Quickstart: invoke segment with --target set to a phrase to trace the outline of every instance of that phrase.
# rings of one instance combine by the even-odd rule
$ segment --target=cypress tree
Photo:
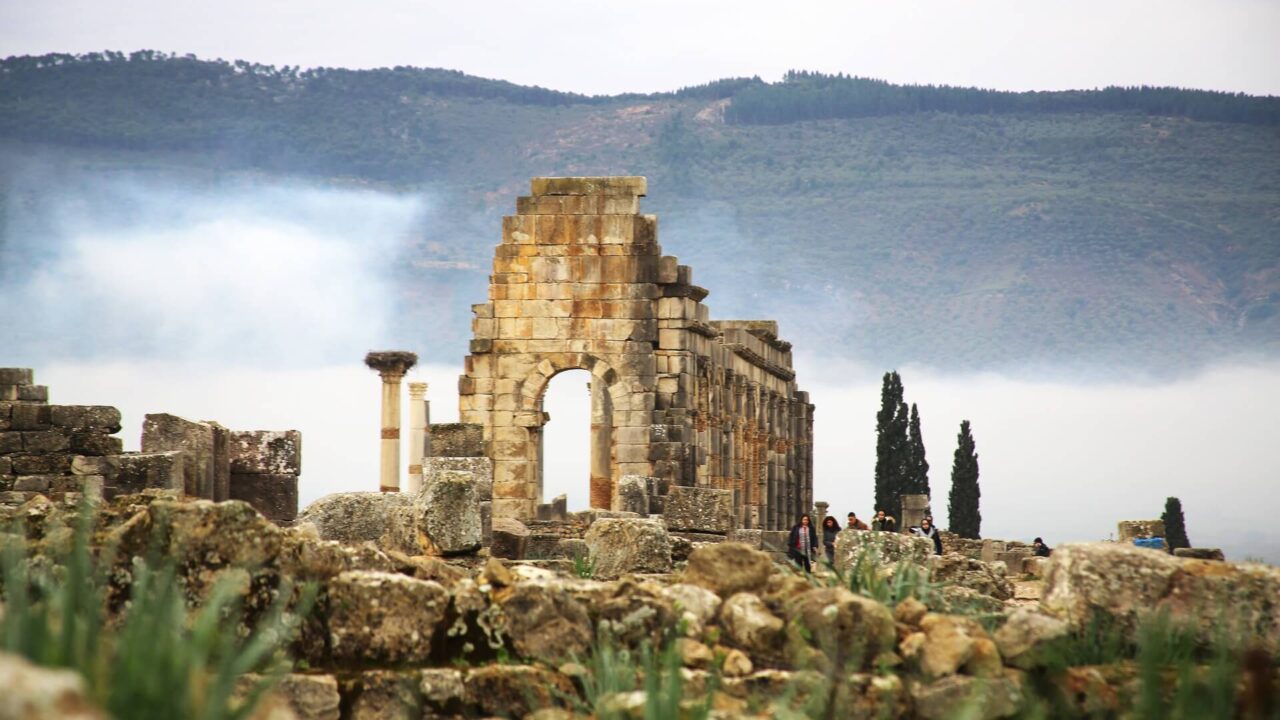
[[[1165,525],[1166,543],[1170,551],[1179,548],[1191,547],[1186,533],[1184,516],[1179,498],[1175,497],[1167,497],[1165,508],[1161,518]]]
[[[902,493],[906,431],[906,407],[903,401],[903,388],[899,374],[894,370],[883,375],[880,410],[877,414],[877,456],[875,470],[875,504],[877,510],[882,509],[896,517],[898,513],[898,499]]]
[[[930,494],[930,488],[928,476],[929,468],[921,432],[919,414],[916,404],[912,403],[910,407],[910,414],[908,436],[908,444],[909,456],[906,494]]]
[[[980,537],[980,529],[981,517],[979,509],[980,494],[978,456],[968,420],[964,420],[961,424],[952,469],[952,481],[948,504],[949,518],[949,530],[962,537],[976,539]]]

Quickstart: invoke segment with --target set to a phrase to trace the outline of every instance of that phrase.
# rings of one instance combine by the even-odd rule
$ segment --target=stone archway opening
[[[592,475],[592,461],[594,457],[592,403],[589,372],[578,368],[559,373],[548,382],[543,398],[542,409],[548,419],[541,428],[540,468],[539,474],[543,481],[541,503],[549,502],[558,495],[566,495],[568,509],[574,512],[590,508],[590,479]]]

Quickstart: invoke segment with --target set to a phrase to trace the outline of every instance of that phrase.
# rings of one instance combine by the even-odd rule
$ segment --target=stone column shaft
[[[410,402],[409,413],[408,464],[407,489],[410,493],[416,493],[421,489],[422,479],[422,468],[426,451],[426,402],[425,398],[429,384],[421,382],[409,382],[408,386]]]
[[[417,357],[414,353],[395,351],[369,352],[365,359],[366,365],[378,372],[382,380],[381,399],[380,465],[379,487],[382,492],[400,492],[399,474],[400,454],[400,385],[405,373],[416,363]]]

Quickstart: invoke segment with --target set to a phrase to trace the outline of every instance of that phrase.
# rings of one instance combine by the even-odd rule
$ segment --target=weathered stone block
[[[684,582],[705,588],[724,598],[739,592],[763,593],[773,569],[773,562],[768,554],[738,542],[726,542],[713,545],[704,545],[693,550],[688,559],[683,578]]]
[[[119,472],[120,463],[118,455],[106,456],[84,456],[72,455],[71,460],[70,472],[79,475],[102,475],[114,484],[114,480]]]
[[[49,429],[51,424],[51,407],[46,405],[16,404],[11,406],[10,424],[11,430],[36,431]]]
[[[664,524],[659,520],[615,518],[602,518],[592,523],[585,536],[591,560],[594,564],[596,577],[603,579],[615,578],[628,573],[669,572],[671,567],[671,540]]]
[[[426,709],[450,715],[460,715],[465,697],[465,688],[461,672],[455,669],[443,668],[424,668],[419,673],[419,690]],[[432,716],[428,712],[423,718]]]
[[[665,499],[663,515],[669,529],[724,534],[734,529],[736,522],[734,514],[732,491],[710,488],[674,486],[669,489]]]
[[[490,553],[492,557],[514,560],[524,559],[531,530],[520,521],[513,518],[499,518],[493,521],[492,530],[492,541],[490,545]]]
[[[531,182],[531,196],[562,195],[645,196],[647,191],[647,179],[642,176],[610,176],[606,177],[534,177]]]
[[[328,584],[328,629],[333,657],[337,662],[357,664],[423,662],[429,658],[432,638],[445,613],[449,598],[448,592],[440,584],[391,573],[364,571],[343,572]]]
[[[428,554],[454,555],[469,553],[479,549],[482,532],[480,514],[479,483],[473,472],[447,470],[438,472],[429,483],[425,477],[422,490],[414,500],[414,515],[420,541],[426,543]]]
[[[499,604],[507,622],[507,629],[516,650],[521,656],[554,665],[586,655],[593,638],[592,622],[585,606],[571,595],[560,583],[537,584],[533,583],[518,583],[510,593],[501,598]]]
[[[297,518],[298,523],[309,522],[315,525],[321,539],[337,541],[350,546],[371,541],[384,549],[394,549],[410,555],[421,555],[423,551],[414,529],[413,516],[413,497],[403,493],[350,492],[327,495],[310,504]]]
[[[148,414],[143,421],[142,452],[158,452],[180,450],[184,452],[184,474],[186,485],[185,492],[190,495],[206,498],[213,498],[215,485],[215,430],[207,423],[190,421],[170,414]]]
[[[578,694],[571,681],[565,675],[536,666],[495,664],[477,668],[467,673],[465,683],[468,704],[476,705],[485,716],[524,717],[535,710],[565,706]]]
[[[22,450],[28,453],[47,453],[65,451],[71,449],[71,437],[67,430],[57,429],[53,430],[26,432],[21,433],[22,437]],[[96,454],[107,454],[105,453],[92,453]]]
[[[50,495],[57,496],[70,493],[82,493],[93,498],[102,498],[105,490],[105,477],[97,475],[56,475],[49,488]]]
[[[246,474],[234,473],[230,476],[229,491],[231,499],[244,500],[270,520],[279,523],[292,522],[297,517],[298,493],[298,476],[290,474],[269,475],[265,474]]]
[[[901,560],[923,565],[933,556],[933,542],[926,538],[887,532],[871,532],[845,529],[837,535],[835,547],[835,567],[843,572],[848,573],[863,553],[867,553],[882,565],[890,565]]]
[[[468,457],[445,456],[424,458],[423,469],[423,485],[429,484],[443,472],[450,471],[459,471],[471,474],[477,484],[477,491],[481,502],[491,501],[493,497],[493,487],[494,473],[492,460],[487,457]]]
[[[439,423],[431,425],[431,457],[485,457],[483,426],[468,423]]]
[[[50,491],[53,483],[62,477],[61,475],[35,475],[17,476],[13,485],[13,490],[21,492],[35,492],[46,493]]]
[[[294,673],[284,675],[269,695],[267,703],[274,700],[282,703],[288,707],[299,720],[339,720],[341,699],[336,678],[331,675],[318,675]],[[236,690],[238,696],[246,696],[264,677],[256,674],[245,674],[238,679]],[[268,713],[263,718],[276,716]],[[261,717],[257,713],[253,717]]]
[[[763,530],[755,529],[742,529],[741,528],[730,531],[726,538],[728,542],[744,544],[754,549],[760,550],[763,546]]]
[[[85,458],[78,460],[72,471],[99,469],[103,463],[115,462],[116,472],[112,483],[115,494],[134,494],[150,488],[183,491],[185,487],[185,453],[181,451],[168,451],[152,453],[131,453],[105,457],[98,462],[92,462],[99,459]]]
[[[228,454],[231,474],[301,475],[301,433],[295,430],[279,431],[230,431]]]
[[[49,405],[50,423],[55,426],[78,429],[92,429],[101,430],[111,433],[119,432],[121,428],[121,414],[117,408],[108,406]]]
[[[613,511],[632,512],[642,515],[649,513],[649,495],[654,479],[650,477],[635,475],[623,475],[614,486]]]
[[[11,465],[13,474],[22,475],[47,474],[66,474],[71,472],[73,458],[78,457],[67,453],[52,453],[40,455],[17,455],[13,457]]]
[[[528,560],[546,560],[564,558],[560,544],[561,539],[558,534],[534,533],[530,534],[525,543],[525,553],[523,559]],[[498,518],[494,518],[496,523]]]
[[[1121,543],[1062,544],[1053,551],[1046,573],[1042,606],[1080,628],[1099,612],[1113,616],[1122,627],[1133,628],[1141,617],[1152,611],[1167,610],[1172,617],[1193,621],[1201,641],[1209,642],[1221,628],[1221,608],[1229,608],[1233,631],[1244,633],[1271,653],[1280,650],[1280,616],[1275,613],[1275,599],[1280,596],[1280,568],[1258,564],[1234,564],[1182,558]]]
[[[17,395],[16,399],[19,401],[44,403],[48,401],[49,395],[47,386],[37,385],[19,385],[17,388]]]
[[[34,373],[32,369],[28,368],[0,368],[0,385],[29,385],[34,384]]]
[[[1000,554],[1006,551],[1006,544],[1001,541],[989,539],[983,539],[980,558],[983,562],[990,563],[995,562]]]
[[[16,431],[0,431],[0,455],[7,455],[22,452],[24,446],[23,437],[24,433]]]
[[[982,594],[1005,600],[1013,598],[1013,588],[1004,573],[997,570],[998,565],[990,564],[953,553],[939,556],[933,554],[927,559],[930,581],[946,583],[971,589]]]
[[[121,438],[113,437],[102,430],[72,430],[69,439],[69,448],[72,452],[84,455],[97,456],[115,455],[123,452],[123,444]]]
[[[1165,525],[1163,520],[1127,520],[1118,522],[1118,541],[1122,543],[1128,543],[1135,539],[1142,538],[1165,538]]]

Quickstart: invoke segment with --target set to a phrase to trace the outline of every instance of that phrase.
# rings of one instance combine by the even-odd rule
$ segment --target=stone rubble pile
[[[847,717],[946,718],[962,703],[978,718],[1012,717],[1027,690],[1027,673],[1052,661],[1054,645],[1099,612],[1129,624],[1144,609],[1166,607],[1181,617],[1204,617],[1208,633],[1214,608],[1233,608],[1235,615],[1270,651],[1280,650],[1273,598],[1280,597],[1280,569],[1187,559],[1116,544],[1062,545],[1050,562],[1043,605],[995,612],[996,630],[970,613],[948,612],[945,593],[886,606],[819,575],[806,577],[760,548],[732,541],[695,543],[682,563],[673,560],[672,533],[659,518],[595,516],[580,539],[595,574],[579,578],[566,559],[506,561],[477,550],[479,512],[458,513],[459,521],[441,530],[418,506],[424,497],[478,506],[477,481],[460,469],[440,472],[437,496],[425,485],[417,497],[394,493],[347,493],[327,497],[307,508],[292,527],[280,527],[243,502],[186,499],[176,490],[150,489],[139,495],[118,496],[100,507],[95,543],[113,542],[127,554],[143,552],[155,532],[167,539],[163,550],[177,561],[183,588],[195,603],[228,574],[241,575],[246,608],[268,607],[284,581],[318,583],[320,596],[292,649],[300,665],[274,693],[271,718],[369,718],[489,716],[560,718],[582,697],[583,663],[601,636],[632,650],[673,637],[689,699],[712,691],[717,718],[749,716],[767,702],[829,692],[824,679],[838,674],[838,705]],[[998,607],[1011,594],[1001,567],[958,555],[929,556],[913,537],[846,530],[841,537],[841,562],[847,566],[857,550],[916,567]],[[37,548],[74,513],[73,503],[36,494],[17,506],[0,506],[0,521],[22,515]],[[1122,681],[1105,669],[1072,677],[1086,683],[1083,700],[1118,714],[1127,708]],[[639,691],[607,700],[622,707],[643,708],[645,696]],[[494,524],[495,538],[523,537],[518,528],[502,518]]]

